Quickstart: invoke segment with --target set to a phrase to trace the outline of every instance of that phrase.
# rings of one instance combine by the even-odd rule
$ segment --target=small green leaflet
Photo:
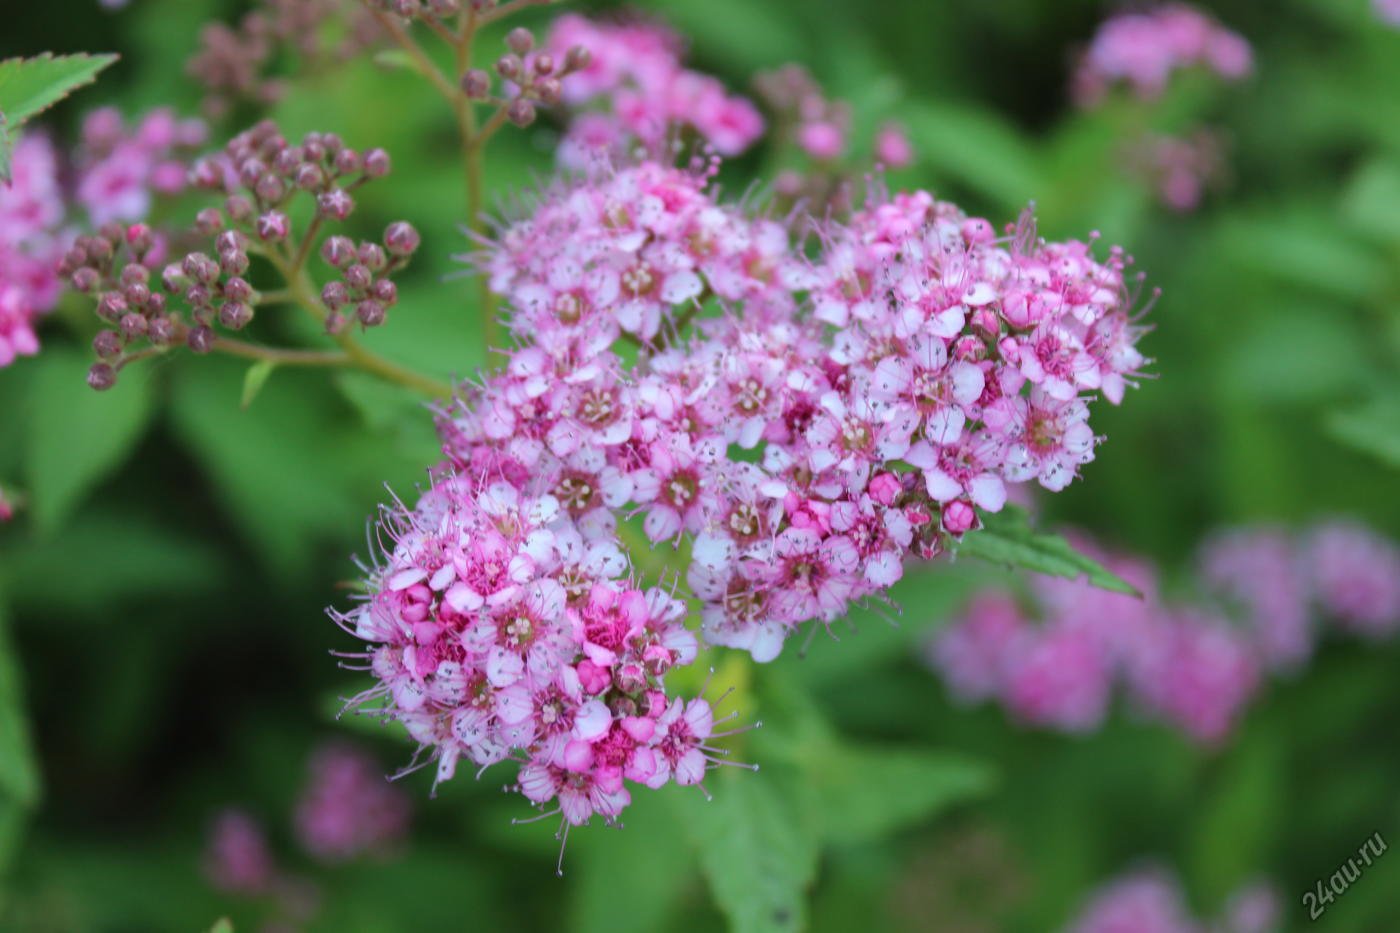
[[[1071,579],[1085,578],[1091,584],[1103,589],[1135,596],[1142,596],[1138,590],[1093,559],[1078,552],[1060,536],[1038,532],[1031,527],[1027,513],[1019,507],[1007,506],[999,513],[982,515],[984,528],[966,534],[956,549],[956,553],[1003,565]]]
[[[10,135],[31,118],[60,101],[73,91],[92,82],[99,73],[118,59],[116,54],[87,55],[83,54],[57,56],[45,53],[30,59],[13,58],[0,61],[0,132],[0,181],[8,182],[12,149]]]
[[[243,383],[240,406],[244,410],[248,409],[263,387],[277,365],[271,360],[261,360],[254,363],[246,370]]]

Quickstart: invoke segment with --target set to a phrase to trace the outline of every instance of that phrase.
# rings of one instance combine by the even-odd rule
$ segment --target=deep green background
[[[1400,841],[1397,650],[1329,642],[1302,677],[1268,686],[1231,743],[1215,754],[1120,716],[1094,738],[1066,738],[1013,728],[996,709],[955,710],[909,650],[988,573],[965,564],[904,584],[899,628],[869,614],[853,632],[757,671],[738,698],[745,716],[768,724],[736,745],[765,771],[721,782],[708,808],[693,794],[639,795],[624,830],[575,832],[563,881],[552,876],[555,843],[544,826],[510,827],[527,809],[499,792],[506,770],[456,780],[430,801],[426,773],[407,780],[417,817],[404,857],[322,871],[297,856],[286,821],[313,743],[358,728],[332,721],[333,697],[362,686],[325,654],[348,643],[323,616],[385,484],[409,491],[435,456],[430,423],[409,398],[366,381],[278,371],[249,411],[238,410],[242,368],[221,360],[175,359],[126,375],[115,392],[98,397],[83,387],[85,325],[53,323],[42,356],[0,372],[0,479],[30,492],[29,512],[0,531],[0,605],[12,645],[0,652],[0,699],[18,695],[31,720],[43,786],[33,798],[13,754],[0,767],[0,851],[6,859],[0,930],[200,930],[224,912],[252,931],[264,914],[210,891],[198,872],[205,828],[218,806],[239,802],[269,821],[285,862],[321,886],[317,930],[717,929],[721,902],[777,928],[1040,931],[1062,924],[1093,885],[1147,855],[1179,871],[1200,914],[1257,873],[1277,880],[1291,926],[1306,924],[1300,898],[1375,832]],[[1082,481],[1048,504],[1049,514],[1160,562],[1172,588],[1190,592],[1186,563],[1203,534],[1224,524],[1265,519],[1296,525],[1339,511],[1400,537],[1400,388],[1400,32],[1377,23],[1364,0],[1208,4],[1256,45],[1257,75],[1236,88],[1188,77],[1153,107],[1121,103],[1086,116],[1066,105],[1067,63],[1108,7],[1083,1],[650,0],[692,39],[693,62],[743,89],[754,71],[797,59],[855,107],[862,133],[891,116],[908,124],[921,160],[891,181],[926,187],[1002,222],[1035,199],[1047,236],[1081,236],[1093,228],[1128,246],[1163,294],[1144,345],[1157,373],[1117,411],[1100,405],[1094,426],[1108,438]],[[453,129],[439,102],[410,75],[359,63],[302,80],[276,112],[289,135],[314,128],[392,150],[398,171],[362,197],[358,221],[366,233],[404,216],[423,231],[424,246],[389,325],[367,338],[386,353],[442,376],[470,373],[481,361],[469,282],[441,279],[465,244]],[[90,0],[56,0],[5,11],[0,56],[49,50],[122,51],[125,60],[52,116],[62,134],[92,105],[197,107],[197,90],[181,73],[200,22],[242,7],[208,0],[141,0],[112,17]],[[1122,144],[1136,129],[1183,130],[1206,119],[1229,134],[1232,180],[1195,215],[1172,216],[1117,168]],[[1400,856],[1384,856],[1317,926],[1337,930],[1400,929]],[[487,165],[494,202],[550,170],[551,129],[501,134]],[[726,166],[725,187],[739,193],[773,164],[764,150]],[[409,756],[402,739],[374,729],[364,739],[389,769]]]

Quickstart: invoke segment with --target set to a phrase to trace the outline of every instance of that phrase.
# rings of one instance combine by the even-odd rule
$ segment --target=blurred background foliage
[[[1300,898],[1375,832],[1400,839],[1397,649],[1329,643],[1302,676],[1271,684],[1227,746],[1209,752],[1121,715],[1093,737],[1069,738],[1017,729],[997,708],[956,709],[910,650],[994,572],[965,563],[905,580],[897,626],[875,612],[762,670],[718,660],[742,719],[766,723],[732,744],[763,771],[716,774],[713,803],[693,791],[638,794],[622,832],[593,827],[570,836],[564,879],[553,876],[556,843],[545,827],[511,827],[526,806],[499,793],[503,769],[450,782],[430,801],[426,773],[405,780],[416,809],[410,841],[396,857],[325,869],[296,862],[287,820],[315,742],[355,731],[390,770],[411,750],[397,731],[334,720],[335,698],[362,686],[325,653],[348,642],[324,617],[385,485],[408,495],[436,454],[431,424],[412,398],[359,377],[276,371],[248,411],[239,409],[244,367],[221,359],[175,360],[138,370],[102,397],[84,386],[89,324],[60,314],[39,357],[0,372],[0,475],[27,492],[27,513],[0,531],[0,928],[19,930],[198,930],[227,913],[238,930],[258,930],[268,908],[219,895],[200,874],[208,822],[224,804],[242,804],[267,822],[284,857],[320,890],[313,929],[343,931],[482,929],[664,930],[749,929],[1051,930],[1063,924],[1093,885],[1146,855],[1178,870],[1199,913],[1211,914],[1237,885],[1261,873],[1279,883],[1290,928],[1307,922]],[[1082,236],[1093,228],[1128,246],[1162,294],[1145,344],[1155,375],[1119,410],[1100,409],[1096,429],[1108,438],[1082,481],[1047,505],[1048,516],[1159,562],[1170,581],[1204,534],[1226,523],[1350,514],[1400,536],[1400,31],[1384,27],[1364,0],[1206,3],[1256,47],[1256,75],[1239,87],[1181,80],[1155,105],[1121,101],[1091,113],[1074,110],[1066,92],[1071,52],[1112,8],[1090,0],[883,0],[643,0],[636,7],[667,19],[690,38],[692,63],[746,89],[754,72],[797,60],[855,110],[858,139],[890,116],[907,124],[919,158],[890,184],[925,187],[1003,222],[1033,199],[1048,237]],[[384,353],[439,376],[468,375],[483,362],[471,289],[450,257],[466,248],[454,131],[439,102],[410,75],[363,59],[297,80],[275,113],[289,136],[317,128],[391,150],[397,171],[364,193],[357,221],[366,232],[406,216],[425,239],[391,323],[365,338]],[[6,10],[0,56],[41,51],[121,51],[123,60],[50,120],[60,137],[94,106],[198,108],[198,90],[182,73],[203,21],[234,18],[246,5],[222,0],[139,0],[112,16],[91,0],[53,0]],[[1206,117],[1227,131],[1230,182],[1193,214],[1171,214],[1121,168],[1124,140],[1135,130],[1182,131]],[[1317,924],[1324,930],[1382,930],[1400,927],[1400,856],[1381,859]],[[503,204],[552,168],[549,124],[498,136],[487,163],[490,188]],[[741,193],[773,165],[762,148],[725,166],[723,185]]]

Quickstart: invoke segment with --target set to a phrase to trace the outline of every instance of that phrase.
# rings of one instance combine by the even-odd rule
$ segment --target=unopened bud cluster
[[[560,57],[548,49],[536,50],[536,38],[530,30],[519,26],[506,36],[507,53],[498,58],[494,65],[494,74],[482,69],[472,69],[462,76],[460,85],[471,100],[493,102],[504,108],[507,118],[514,124],[522,127],[530,125],[537,116],[537,105],[552,106],[558,104],[562,96],[562,79],[587,67],[591,61],[591,53],[583,46],[572,46]],[[494,87],[497,77],[504,85],[499,95]]]

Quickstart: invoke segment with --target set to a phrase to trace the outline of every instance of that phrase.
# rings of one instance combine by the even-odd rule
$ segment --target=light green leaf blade
[[[707,783],[714,798],[708,801],[697,793],[674,795],[682,817],[698,850],[701,866],[715,902],[737,933],[765,933],[806,929],[806,891],[815,875],[818,853],[817,839],[797,802],[801,789],[797,781],[780,781],[777,768],[758,773],[724,769]]]
[[[1034,531],[1025,511],[1015,506],[1008,506],[998,513],[983,515],[984,528],[968,533],[957,546],[956,555],[974,557],[994,563],[1070,579],[1086,578],[1089,583],[1103,589],[1135,596],[1142,595],[1131,584],[1111,572],[1097,561],[1078,552],[1060,536]]]
[[[30,59],[13,58],[0,61],[0,111],[5,113],[11,126],[17,128],[27,120],[60,101],[73,91],[94,81],[97,74],[117,60],[116,54],[80,54],[56,56],[46,53]]]
[[[1392,468],[1400,469],[1400,393],[1393,393],[1371,399],[1359,407],[1333,413],[1324,421],[1328,433],[1343,444],[1370,455]]]
[[[87,386],[86,378],[89,362],[79,351],[58,347],[48,349],[34,362],[33,411],[28,427],[26,465],[33,519],[41,533],[51,533],[104,477],[121,466],[145,430],[153,408],[149,371],[128,372],[115,388],[99,393]]]
[[[276,364],[270,360],[261,360],[249,366],[245,373],[244,378],[240,406],[244,410],[248,409],[262,389],[275,368]]]
[[[1041,184],[1039,171],[1029,145],[1011,125],[987,111],[968,106],[926,103],[908,109],[903,115],[920,162],[925,166],[950,177],[1006,209],[1021,208],[1038,196]]]
[[[824,833],[828,841],[845,844],[873,840],[898,829],[925,820],[949,806],[986,793],[993,787],[994,771],[978,760],[954,753],[915,748],[844,745],[837,742],[814,772]]]

